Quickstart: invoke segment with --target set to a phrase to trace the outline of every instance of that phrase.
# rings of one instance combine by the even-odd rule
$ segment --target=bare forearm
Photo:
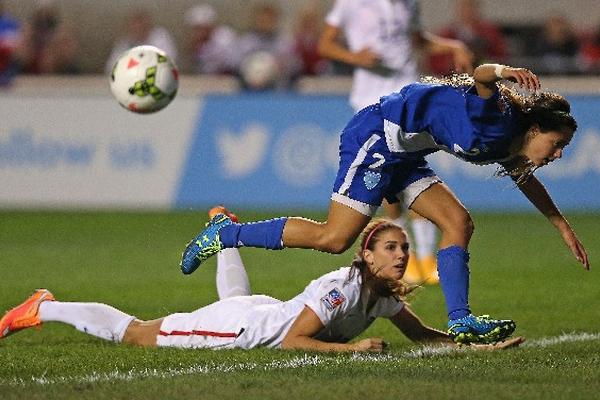
[[[438,343],[449,344],[453,343],[448,334],[442,331],[433,328],[425,327],[418,337],[410,339],[418,343]]]
[[[488,85],[496,82],[501,79],[497,75],[497,64],[483,64],[475,68],[473,75],[475,82]]]
[[[461,41],[452,39],[445,38],[441,37],[429,32],[423,32],[417,35],[417,43],[420,47],[424,47],[429,53],[434,54],[449,53],[459,48],[465,47]]]
[[[424,324],[409,307],[405,305],[398,313],[390,318],[390,319],[399,330],[408,338],[412,341],[418,343],[451,343],[449,336],[444,332],[431,327]]]
[[[319,42],[318,49],[319,55],[325,58],[333,60],[338,61],[351,65],[356,65],[356,61],[354,53],[350,51],[340,44],[336,42],[332,41],[326,41],[322,40]]]
[[[519,188],[528,199],[555,227],[560,228],[562,225],[567,223],[565,219],[555,204],[544,186],[536,177],[532,176],[529,180],[520,185]]]

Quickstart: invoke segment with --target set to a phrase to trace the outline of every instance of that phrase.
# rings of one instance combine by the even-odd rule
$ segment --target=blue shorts
[[[340,146],[340,164],[333,190],[332,200],[346,205],[368,216],[372,216],[385,198],[390,203],[398,202],[402,197],[408,207],[417,196],[433,184],[440,181],[422,155],[414,153],[405,153],[391,152],[387,144],[384,129],[384,122],[378,103],[359,111],[350,121],[342,132]]]

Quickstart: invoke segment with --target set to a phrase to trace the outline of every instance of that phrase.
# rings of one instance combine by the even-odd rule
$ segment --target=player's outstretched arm
[[[473,71],[473,64],[475,56],[462,41],[453,39],[445,38],[426,31],[415,31],[413,34],[412,41],[416,47],[425,49],[432,54],[449,53],[452,55],[454,67],[455,70],[460,73],[467,73],[471,74]]]
[[[521,191],[527,198],[557,229],[560,233],[564,241],[576,259],[583,265],[586,270],[589,270],[590,266],[587,253],[583,245],[579,240],[568,222],[559,210],[544,186],[535,176],[531,176],[528,180],[518,185]]]
[[[439,331],[424,324],[407,305],[401,311],[390,319],[408,338],[415,342],[423,344],[433,344],[437,343],[445,345],[454,346],[458,348],[467,347],[473,350],[482,350],[487,351],[502,350],[517,347],[526,340],[522,337],[509,338],[503,341],[491,344],[486,344],[456,345],[445,332]]]
[[[398,313],[390,318],[390,319],[394,324],[406,337],[415,342],[420,343],[445,343],[449,344],[453,343],[449,336],[446,333],[425,325],[417,315],[406,305]]]
[[[296,319],[284,339],[281,347],[284,349],[292,349],[312,351],[331,352],[345,352],[360,351],[381,352],[385,347],[385,342],[380,338],[369,338],[353,343],[331,343],[318,340],[313,338],[325,327],[313,310],[306,306]]]

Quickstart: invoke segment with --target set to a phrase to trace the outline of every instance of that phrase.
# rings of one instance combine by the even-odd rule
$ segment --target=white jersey
[[[322,276],[311,282],[300,295],[285,302],[263,295],[241,296],[224,299],[191,313],[170,315],[163,320],[157,342],[158,346],[221,348],[229,348],[280,347],[283,340],[293,323],[305,306],[309,307],[318,316],[325,328],[315,336],[316,339],[329,342],[346,342],[362,333],[378,317],[390,317],[398,313],[404,306],[403,302],[393,297],[380,299],[367,311],[368,289],[362,286],[359,274],[349,278],[350,268],[345,267]]]
[[[417,77],[417,69],[416,60],[413,53],[412,33],[421,30],[418,5],[416,0],[337,0],[326,18],[326,23],[344,31],[348,47],[354,53],[368,47],[382,58],[381,67],[371,70],[356,68],[354,72],[353,86],[350,98],[351,105],[357,110],[378,102],[380,97],[399,90],[404,86],[415,81]]]

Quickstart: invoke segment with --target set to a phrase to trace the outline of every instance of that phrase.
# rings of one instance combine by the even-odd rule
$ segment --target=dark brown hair
[[[569,102],[560,94],[551,92],[532,93],[528,95],[521,94],[513,87],[499,82],[495,82],[502,97],[510,103],[516,113],[517,131],[512,133],[516,140],[510,150],[512,155],[517,155],[525,143],[527,133],[534,125],[538,125],[542,134],[549,131],[570,132],[574,133],[577,129],[577,122],[570,113],[571,109]],[[514,159],[510,166],[501,166],[496,173],[497,176],[510,176],[519,184],[526,182],[537,168],[531,161],[525,158]],[[474,78],[467,74],[455,74],[441,78],[426,76],[421,79],[423,83],[442,84],[457,87],[468,88],[475,84]]]

